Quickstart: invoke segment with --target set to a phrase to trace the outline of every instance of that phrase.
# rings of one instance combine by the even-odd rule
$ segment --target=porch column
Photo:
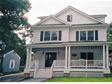
[[[106,56],[107,62],[106,60],[107,64],[107,68],[109,68],[109,61],[108,50],[108,45],[106,45]]]
[[[30,69],[31,61],[31,49],[29,48],[27,48],[27,52],[26,63],[26,69]]]
[[[67,56],[68,52],[67,54],[67,48],[69,47],[65,46],[65,68],[67,68]]]
[[[103,45],[103,68],[105,68],[105,45]]]
[[[27,52],[26,63],[26,67],[24,68],[28,69],[29,67],[29,48],[27,48]]]
[[[71,46],[67,47],[69,48],[68,60],[68,68],[70,68],[70,64],[71,60],[70,62],[71,58]]]
[[[30,49],[29,54],[29,68],[31,68],[31,66],[32,60],[31,62],[32,58],[32,48],[28,48]]]

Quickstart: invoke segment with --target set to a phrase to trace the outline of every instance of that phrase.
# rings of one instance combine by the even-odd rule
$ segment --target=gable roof
[[[99,23],[106,24],[104,22],[95,18],[94,18],[87,14],[71,6],[69,6],[65,8],[59,12],[54,15],[56,17],[66,11],[70,9],[71,9],[76,12],[77,12],[86,17],[90,18],[90,19],[95,21]]]
[[[19,59],[21,59],[19,55],[13,50],[10,51],[3,55],[3,57],[8,56],[8,54],[15,53],[17,54],[15,55],[17,55]]]
[[[42,23],[52,18],[53,19],[63,24],[69,24],[63,21],[58,18],[54,17],[56,16],[51,15],[47,17],[35,24],[33,25],[37,25]]]

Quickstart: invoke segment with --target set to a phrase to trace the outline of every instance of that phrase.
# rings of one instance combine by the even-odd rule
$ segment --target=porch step
[[[51,78],[52,76],[51,69],[39,69],[37,73],[38,74],[35,74],[34,78]]]

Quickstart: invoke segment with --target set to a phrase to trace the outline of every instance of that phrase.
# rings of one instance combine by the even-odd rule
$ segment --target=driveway
[[[23,72],[21,73],[12,74],[3,76],[0,77],[0,82],[14,82],[18,81],[22,79],[24,79],[24,73]]]

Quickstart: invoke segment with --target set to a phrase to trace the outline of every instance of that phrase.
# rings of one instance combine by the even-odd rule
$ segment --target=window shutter
[[[76,31],[76,41],[79,41],[79,31]]]
[[[98,30],[96,30],[95,33],[95,40],[98,40]]]
[[[59,40],[61,40],[62,32],[63,31],[59,31]]]
[[[40,36],[40,41],[43,41],[43,31],[41,31]]]

